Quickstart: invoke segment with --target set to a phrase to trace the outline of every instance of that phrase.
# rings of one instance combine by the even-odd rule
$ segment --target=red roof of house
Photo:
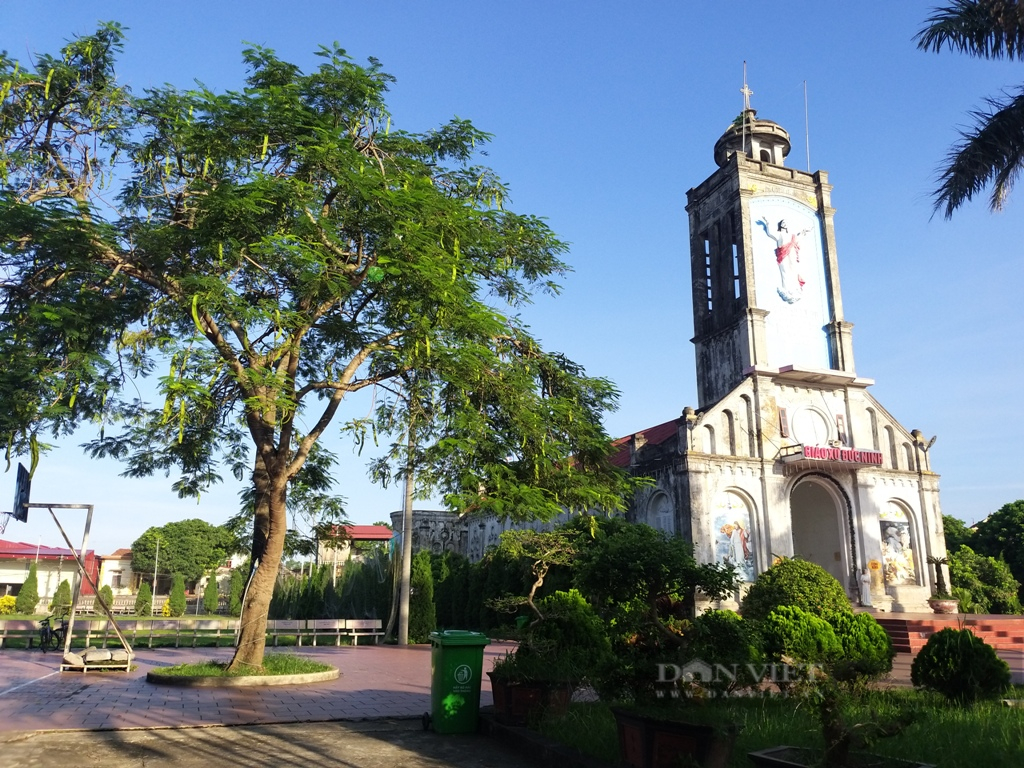
[[[108,555],[102,556],[103,559],[130,559],[131,555],[131,548],[120,548]]]
[[[675,435],[677,431],[679,419],[669,421],[640,431],[634,434],[643,436],[647,444],[654,445],[659,445]],[[622,468],[628,467],[630,463],[630,443],[634,435],[631,434],[613,441],[612,445],[618,449],[610,458],[611,463]]]
[[[63,557],[73,559],[73,553],[68,549],[51,547],[26,543],[0,540],[0,558],[10,559],[26,557],[36,558],[37,552],[40,559],[57,559]],[[93,550],[86,550],[86,558],[94,556]]]
[[[343,529],[346,538],[352,541],[373,541],[390,540],[393,536],[393,532],[389,527],[381,525],[347,525],[343,526],[335,526],[335,530]]]

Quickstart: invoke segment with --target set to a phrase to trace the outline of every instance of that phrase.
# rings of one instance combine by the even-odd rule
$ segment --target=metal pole
[[[161,539],[157,536],[157,542],[154,567],[153,582],[153,588],[151,596],[151,616],[155,614],[155,600],[157,588],[157,575],[160,543]]]

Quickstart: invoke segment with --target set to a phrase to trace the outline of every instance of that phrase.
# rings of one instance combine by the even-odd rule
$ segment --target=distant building
[[[36,562],[37,570],[38,590],[41,606],[48,604],[61,581],[66,580],[73,585],[78,568],[74,555],[71,550],[11,541],[0,540],[0,595],[17,595],[29,573],[32,564]],[[87,571],[95,582],[99,575],[99,560],[92,550],[87,550],[84,560]],[[87,580],[83,580],[81,595],[95,594]]]
[[[100,565],[98,586],[110,585],[113,595],[128,595],[137,591],[141,577],[132,570],[132,554],[130,549],[124,548],[119,548],[109,555],[99,557]]]
[[[362,559],[362,545],[373,544],[388,546],[395,533],[385,525],[344,525],[342,526],[333,526],[326,537],[318,538],[317,547],[317,563],[321,565],[333,565],[336,575],[349,561]]]

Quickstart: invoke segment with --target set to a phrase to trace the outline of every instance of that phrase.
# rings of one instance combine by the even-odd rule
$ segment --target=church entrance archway
[[[843,500],[830,485],[815,478],[806,478],[797,483],[792,490],[790,496],[791,526],[794,556],[820,565],[838,580],[846,589],[848,585],[850,569],[845,550],[843,528],[847,515]]]

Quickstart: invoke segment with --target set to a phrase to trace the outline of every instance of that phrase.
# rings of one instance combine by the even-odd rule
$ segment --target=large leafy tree
[[[972,547],[979,553],[1004,560],[1009,566],[1014,578],[1019,582],[1024,582],[1024,499],[1006,504],[997,511],[976,524]]]
[[[71,42],[58,57],[39,56],[32,70],[0,59],[0,266],[5,284],[0,315],[0,352],[15,363],[0,376],[0,392],[15,406],[0,424],[7,444],[20,451],[41,430],[69,431],[85,419],[97,418],[105,429],[90,450],[126,460],[128,476],[177,471],[174,488],[186,496],[219,479],[222,463],[249,462],[253,486],[253,570],[245,596],[243,625],[232,668],[262,665],[266,615],[286,537],[288,487],[352,393],[391,385],[389,417],[350,422],[358,440],[380,427],[402,435],[417,414],[416,467],[457,509],[491,512],[518,519],[551,516],[562,509],[619,508],[627,480],[607,461],[609,444],[596,416],[615,402],[615,389],[605,380],[589,378],[566,358],[543,351],[514,314],[538,290],[556,291],[565,247],[540,219],[508,211],[503,183],[474,159],[487,136],[461,118],[420,134],[395,129],[384,101],[390,78],[375,61],[358,67],[338,47],[320,49],[321,64],[309,74],[260,47],[243,52],[249,74],[241,91],[153,89],[138,97],[118,86],[113,69],[123,36],[117,24],[106,24],[94,35]],[[160,372],[157,402],[122,400],[129,377]],[[398,456],[399,470],[414,463]]]
[[[1024,86],[998,98],[989,98],[984,109],[972,113],[973,125],[962,133],[962,140],[953,147],[940,171],[940,185],[935,194],[935,205],[948,219],[961,205],[991,186],[990,207],[994,210],[1001,209],[1024,163]],[[951,4],[935,9],[916,38],[919,49],[937,52],[945,48],[981,58],[1019,60],[1024,52],[1024,4],[1016,0],[957,0]]]
[[[202,519],[189,519],[149,528],[131,545],[133,571],[144,575],[153,573],[155,568],[163,575],[173,574],[180,575],[189,583],[198,581],[205,573],[221,564],[233,551],[234,538],[225,528],[212,525]],[[157,555],[157,544],[159,540],[159,555]]]

